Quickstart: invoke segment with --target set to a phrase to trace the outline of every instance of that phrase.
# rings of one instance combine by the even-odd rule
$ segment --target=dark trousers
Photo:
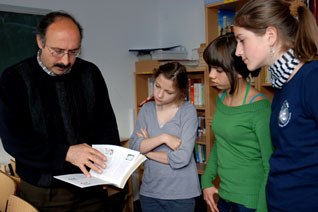
[[[220,212],[255,212],[256,210],[257,209],[252,209],[248,208],[243,205],[231,202],[229,202],[221,198],[220,197],[217,206]]]
[[[38,187],[21,180],[19,188],[19,193],[20,197],[24,199],[30,203],[42,212],[102,212],[106,211],[107,194],[107,190],[103,190],[101,186],[85,188],[79,188],[75,186],[66,184],[62,186],[54,188],[48,188]]]
[[[148,197],[141,195],[140,194],[141,207],[143,212],[193,212],[195,209],[195,198],[185,199],[181,199],[169,200],[159,199]]]

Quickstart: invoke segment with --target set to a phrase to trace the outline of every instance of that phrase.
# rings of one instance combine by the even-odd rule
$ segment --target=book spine
[[[154,83],[154,79],[152,78],[148,78],[148,97],[151,97],[153,95]]]

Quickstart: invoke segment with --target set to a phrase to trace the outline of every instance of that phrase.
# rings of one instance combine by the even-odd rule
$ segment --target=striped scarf
[[[294,70],[294,68],[298,65],[300,61],[294,57],[294,53],[293,49],[289,49],[286,53],[281,56],[275,63],[268,68],[268,69],[271,73],[272,78],[271,81],[273,87],[281,89],[288,79]]]

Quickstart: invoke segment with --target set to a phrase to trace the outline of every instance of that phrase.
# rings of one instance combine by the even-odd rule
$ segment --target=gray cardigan
[[[165,133],[176,136],[182,140],[182,143],[178,150],[174,151],[164,144],[157,147],[153,151],[167,152],[168,160],[170,164],[168,165],[149,159],[145,163],[144,171],[141,188],[140,189],[140,194],[149,197],[161,199],[183,199],[192,198],[200,195],[201,192],[196,165],[193,154],[194,147],[198,125],[197,114],[195,107],[191,103],[187,102],[181,105],[174,117],[161,128],[159,126],[156,110],[155,102],[149,102],[143,106],[139,113],[135,128],[130,140],[130,148],[136,150],[140,151],[140,144],[143,139],[136,136],[136,132],[140,132],[140,128],[143,128],[147,130],[149,137],[153,137]]]

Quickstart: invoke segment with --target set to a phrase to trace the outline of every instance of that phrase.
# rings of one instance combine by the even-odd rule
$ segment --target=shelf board
[[[154,73],[150,72],[135,72],[136,75],[151,75]]]
[[[196,72],[203,72],[207,70],[206,67],[200,67],[196,68],[187,68],[187,72],[189,73]]]
[[[196,164],[197,166],[198,174],[203,175],[206,167],[206,164],[202,163],[198,163]]]
[[[205,110],[205,105],[194,105],[197,110]]]
[[[198,136],[196,139],[196,143],[199,144],[206,145],[206,136]]]
[[[272,84],[270,83],[262,83],[262,86],[265,87],[272,87]]]

